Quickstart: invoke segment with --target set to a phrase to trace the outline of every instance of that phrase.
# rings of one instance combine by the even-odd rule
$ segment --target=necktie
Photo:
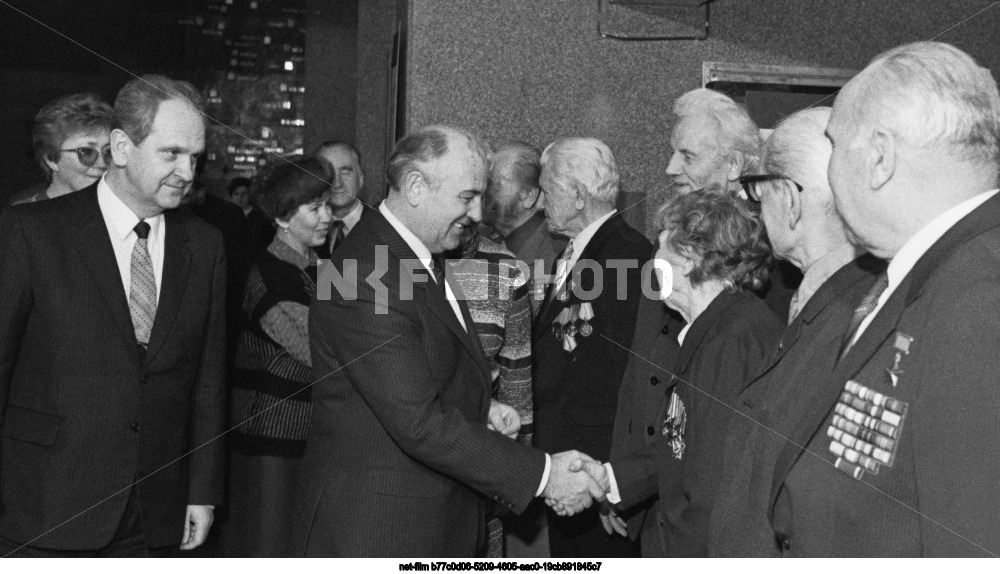
[[[155,317],[157,304],[157,295],[155,277],[152,263],[148,248],[148,236],[150,229],[150,225],[144,221],[140,221],[133,229],[137,237],[131,256],[131,273],[129,303],[129,308],[137,342],[143,346],[148,345],[151,331]]]
[[[887,273],[883,271],[878,277],[876,281],[854,311],[853,317],[845,336],[841,349],[840,358],[842,359],[848,352],[853,344],[853,340],[861,324],[864,320],[877,306],[879,298],[888,286],[888,278]]]
[[[797,290],[793,295],[790,302],[789,306],[788,323],[790,326],[792,322],[793,323],[799,312],[798,305],[799,291]]]
[[[339,247],[345,238],[345,224],[343,220],[334,220],[331,225],[336,229],[329,249],[331,253]]]
[[[567,245],[563,253],[556,262],[555,281],[553,285],[553,296],[559,295],[564,288],[570,272],[569,263],[573,255],[574,247],[571,239]]]
[[[432,266],[432,270],[437,286],[441,291],[441,292],[446,294],[446,279],[445,272],[446,258],[440,255],[433,255],[432,258],[433,265]]]

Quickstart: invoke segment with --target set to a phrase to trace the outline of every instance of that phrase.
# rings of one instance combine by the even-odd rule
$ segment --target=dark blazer
[[[724,456],[725,465],[712,515],[709,536],[709,555],[714,556],[753,557],[774,555],[777,551],[767,515],[771,484],[771,476],[777,456],[784,446],[790,420],[795,418],[805,406],[800,399],[810,394],[806,388],[817,374],[830,373],[836,362],[841,340],[850,323],[855,308],[870,288],[877,273],[885,269],[885,262],[867,254],[845,265],[831,276],[812,296],[796,318],[785,330],[777,346],[757,376],[740,392],[736,407],[744,416],[734,416],[729,427]]]
[[[564,308],[580,306],[582,302],[572,290],[567,301],[547,297],[540,309],[533,327],[533,383],[535,406],[535,444],[551,453],[576,449],[604,461],[609,456],[620,383],[629,358],[639,301],[642,296],[640,269],[651,256],[651,244],[638,232],[629,226],[619,213],[604,222],[584,248],[568,282],[579,276],[579,293],[596,293],[591,303],[594,313],[591,336],[576,335],[577,348],[570,354],[563,350],[563,341],[554,337],[553,324]],[[630,260],[637,264],[626,270],[608,268],[607,260]],[[619,301],[617,290],[619,273],[624,273],[627,290]],[[600,276],[582,263],[588,259],[601,267]]]
[[[217,439],[224,425],[224,324],[225,262],[222,239],[219,232],[187,212],[165,212],[165,254],[159,302],[148,348],[144,355],[137,345],[122,282],[106,226],[96,196],[96,185],[61,198],[10,208],[0,221],[0,532],[0,537],[41,547],[64,550],[97,549],[107,544],[118,529],[133,480],[142,479],[140,494],[144,530],[150,548],[180,543],[188,504],[220,504],[222,492],[223,442]]]
[[[736,415],[732,407],[740,390],[759,368],[779,338],[783,327],[763,301],[753,294],[723,292],[693,322],[686,335],[673,369],[674,376],[669,382],[683,405],[686,416],[683,454],[678,459],[663,432],[670,392],[662,405],[657,430],[660,446],[656,451],[659,502],[664,522],[662,546],[668,557],[695,557],[707,555],[708,525],[723,467],[723,443],[729,423]],[[621,492],[623,507],[633,499],[631,493]]]
[[[1000,196],[994,196],[955,225],[923,255],[832,373],[803,386],[812,392],[802,400],[806,406],[790,428],[789,441],[779,455],[773,475],[770,514],[778,545],[784,554],[799,556],[982,556],[1000,554],[1000,441],[1000,393],[996,384],[1000,366],[1000,326],[995,318],[1000,314]],[[833,411],[850,380],[907,405],[892,446],[885,444],[892,456],[887,464],[878,464],[877,471],[854,475],[834,467],[837,457],[830,452]],[[894,369],[898,379],[894,384],[889,369]]]
[[[331,267],[321,263],[317,292],[309,317],[313,372],[318,382],[313,388],[313,419],[301,469],[300,502],[296,509],[297,536],[303,545],[299,553],[309,556],[472,556],[484,541],[485,498],[521,513],[539,488],[545,464],[544,454],[485,428],[491,396],[491,376],[464,301],[461,305],[468,333],[462,328],[441,289],[436,286],[405,242],[379,211],[367,209],[360,222],[333,255],[332,267],[346,273],[345,261],[357,261],[356,295],[332,286]],[[410,271],[401,270],[401,261],[408,261]]]
[[[627,521],[629,538],[636,540],[641,536],[641,549],[643,557],[664,557],[657,518],[659,514],[655,460],[656,449],[664,448],[659,436],[663,403],[670,386],[671,375],[680,347],[676,337],[684,326],[684,320],[661,301],[643,296],[640,301],[632,350],[620,387],[610,458],[619,491],[628,493],[630,500],[641,502],[631,504],[623,516]]]

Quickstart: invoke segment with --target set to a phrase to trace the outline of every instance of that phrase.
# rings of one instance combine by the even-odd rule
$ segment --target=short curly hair
[[[35,157],[49,182],[52,178],[52,170],[46,161],[58,162],[63,141],[76,134],[93,132],[100,130],[110,131],[112,129],[113,109],[95,93],[80,93],[61,97],[46,103],[35,117],[32,134],[32,141]]]
[[[317,200],[330,190],[330,172],[324,163],[314,157],[294,156],[276,160],[264,171],[256,177],[252,194],[258,207],[270,218],[286,220],[301,206]]]
[[[767,282],[772,261],[772,256],[763,225],[744,202],[732,197],[704,191],[696,191],[673,198],[662,210],[659,218],[661,230],[667,232],[666,244],[674,252],[691,258],[696,262],[689,278],[694,287],[710,280],[721,280],[730,291],[758,290]]]

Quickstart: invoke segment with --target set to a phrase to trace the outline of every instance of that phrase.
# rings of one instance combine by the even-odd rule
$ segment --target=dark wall
[[[875,54],[897,44],[934,37],[958,45],[994,71],[1000,70],[1000,5],[943,32],[993,3],[988,0],[718,0],[712,4],[710,39],[703,41],[624,42],[600,38],[597,32],[597,0],[486,0],[474,1],[410,0],[407,123],[412,127],[435,122],[450,122],[480,131],[493,143],[517,138],[542,146],[561,136],[581,135],[602,138],[616,153],[622,179],[622,206],[631,205],[665,185],[664,170],[668,161],[669,114],[672,103],[682,92],[701,86],[702,61],[711,61],[860,68]],[[640,229],[655,200],[630,209],[626,216]]]

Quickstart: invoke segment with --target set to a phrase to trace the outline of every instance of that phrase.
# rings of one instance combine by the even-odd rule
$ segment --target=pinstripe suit
[[[140,492],[143,526],[149,548],[180,543],[187,504],[219,504],[222,496],[223,442],[212,442],[177,461],[187,451],[220,435],[224,419],[224,316],[225,268],[222,239],[217,231],[188,213],[165,213],[165,254],[160,298],[147,352],[139,352],[113,249],[97,199],[96,186],[52,200],[11,208],[0,222],[0,537],[58,551],[99,549],[111,540],[121,522],[132,480],[145,477]]]
[[[486,429],[491,393],[490,374],[465,304],[460,304],[469,333],[463,329],[445,297],[421,267],[409,297],[401,297],[401,282],[410,278],[399,269],[401,259],[418,264],[415,254],[381,213],[369,209],[332,258],[332,265],[343,272],[345,259],[357,261],[357,299],[351,299],[333,287],[329,300],[324,300],[324,289],[332,289],[326,265],[320,267],[317,299],[310,308],[310,336],[314,375],[319,381],[313,388],[313,421],[303,461],[296,535],[302,546],[296,553],[312,556],[472,556],[484,542],[485,496],[520,513],[539,488],[545,464],[544,454]],[[388,291],[387,309],[378,310],[376,290],[364,278],[387,267],[380,279]]]

